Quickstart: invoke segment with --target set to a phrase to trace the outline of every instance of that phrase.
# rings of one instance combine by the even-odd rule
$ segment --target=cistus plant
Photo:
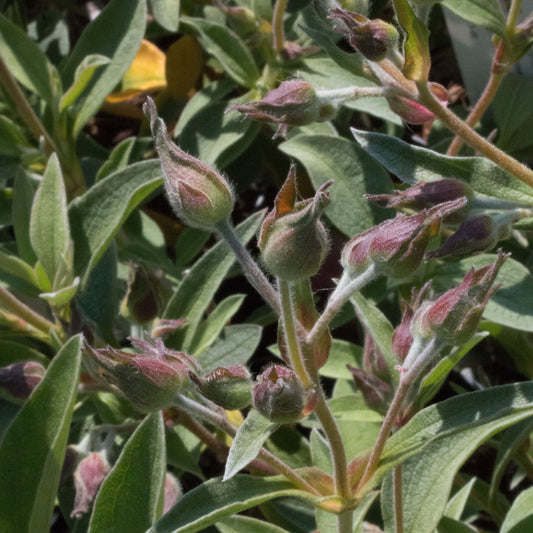
[[[293,533],[448,533],[460,531],[519,533],[533,528],[533,291],[531,238],[533,202],[531,81],[512,70],[533,44],[531,17],[521,15],[521,1],[333,0],[151,0],[34,4],[20,0],[0,5],[0,532],[5,533],[182,533],[195,531]],[[463,90],[442,16],[448,11],[492,33],[493,61],[481,96]]]

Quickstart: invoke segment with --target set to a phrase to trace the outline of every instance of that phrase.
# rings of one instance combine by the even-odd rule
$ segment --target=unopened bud
[[[403,96],[395,94],[395,88],[389,94],[385,94],[390,109],[408,123],[416,125],[419,125],[435,119],[434,113],[419,103]],[[442,106],[447,106],[448,102],[448,93],[444,87],[438,83],[430,82],[428,87]]]
[[[183,491],[180,483],[177,478],[173,475],[171,473],[167,472],[165,480],[164,495],[163,514],[166,514],[176,503],[183,495]]]
[[[46,371],[42,364],[34,361],[25,361],[0,368],[0,386],[10,399],[21,400],[27,399],[35,388],[40,382],[45,375]]]
[[[286,281],[294,281],[310,277],[317,273],[327,254],[329,248],[326,230],[319,219],[324,210],[329,203],[329,196],[326,189],[331,185],[331,181],[321,186],[316,193],[313,199],[296,202],[296,182],[295,167],[292,166],[288,177],[276,198],[274,210],[267,215],[261,227],[258,244],[263,262],[271,273]]]
[[[220,223],[229,219],[234,205],[234,196],[231,188],[223,176],[214,169],[188,154],[175,145],[168,136],[164,122],[158,115],[153,101],[149,96],[142,109],[149,119],[155,146],[159,156],[164,178],[165,189],[170,203],[177,216],[188,225],[209,231],[213,230]]]
[[[236,110],[254,119],[270,123],[280,124],[275,136],[286,135],[289,126],[300,126],[329,120],[334,116],[335,107],[328,103],[321,102],[314,87],[310,84],[301,80],[288,80],[281,83],[277,88],[270,91],[260,100],[232,106],[229,110]]]
[[[290,368],[279,365],[274,365],[269,367],[261,374],[257,378],[257,383],[253,389],[253,402],[256,409],[267,418],[273,422],[282,423],[291,423],[300,419],[303,414],[302,412],[308,399],[308,396],[303,385],[296,375]]]
[[[225,409],[232,410],[243,409],[249,406],[252,400],[252,382],[250,374],[247,368],[244,365],[236,364],[225,367],[219,367],[202,377],[191,374],[191,379],[197,384],[200,391],[204,396]]]
[[[390,385],[379,378],[360,369],[347,365],[347,367],[350,371],[357,387],[361,392],[366,403],[369,408],[382,414],[386,413],[393,396],[393,391]]]
[[[345,24],[337,24],[336,29],[347,36],[351,45],[367,59],[374,62],[378,62],[387,57],[391,51],[398,51],[399,35],[395,27],[379,19],[369,19],[362,15],[339,8],[333,8],[331,12],[330,18],[341,21]]]
[[[152,338],[164,338],[174,332],[182,326],[188,321],[183,318],[179,319],[155,319],[152,325],[152,329],[150,334]]]
[[[387,365],[383,355],[376,345],[371,335],[365,331],[363,355],[362,366],[364,371],[368,374],[374,375],[381,379],[386,380],[389,376]]]
[[[83,352],[90,357],[93,364],[97,366],[98,372],[106,381],[115,386],[138,408],[144,412],[156,411],[171,406],[176,394],[188,384],[189,379],[188,370],[197,370],[199,366],[193,358],[187,354],[166,348],[160,338],[147,341],[136,339],[130,339],[135,348],[143,353],[135,354],[129,353],[115,349],[109,346],[102,349],[94,349],[86,344]]]
[[[74,473],[74,480],[76,492],[74,508],[70,516],[80,520],[81,516],[88,512],[96,496],[102,482],[111,468],[103,454],[94,452],[89,455],[80,462]]]

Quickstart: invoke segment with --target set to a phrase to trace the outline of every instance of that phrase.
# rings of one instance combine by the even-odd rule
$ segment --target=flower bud
[[[393,391],[390,385],[376,376],[368,373],[363,370],[347,365],[348,370],[352,373],[353,378],[357,387],[361,392],[366,403],[369,408],[378,412],[384,415],[387,411],[393,396]]]
[[[45,375],[46,371],[42,364],[34,361],[18,362],[5,367],[0,368],[0,388],[7,393],[8,399],[23,400],[27,399],[40,382]]]
[[[243,409],[249,406],[252,400],[252,382],[250,374],[247,368],[243,365],[239,364],[234,364],[227,367],[219,367],[204,376],[200,378],[191,373],[191,379],[197,384],[200,391],[204,396],[225,409],[232,410]]]
[[[183,318],[180,319],[157,319],[153,321],[152,328],[150,335],[153,338],[163,338],[169,335],[174,332],[182,326],[188,321]]]
[[[500,252],[495,262],[478,270],[471,269],[466,275],[460,285],[447,291],[434,301],[423,301],[413,316],[411,330],[414,336],[423,339],[436,337],[441,346],[448,345],[460,345],[465,343],[475,332],[484,309],[490,298],[499,286],[493,286],[496,277],[501,267],[508,255]]]
[[[179,481],[175,476],[168,472],[166,474],[164,490],[164,495],[163,514],[166,514],[176,503],[182,496],[183,492],[181,485]]]
[[[458,199],[438,205],[411,216],[399,214],[393,219],[389,219],[352,238],[343,249],[341,263],[350,276],[355,277],[361,274],[373,263],[379,274],[399,278],[412,274],[418,267],[423,257],[425,249],[431,237],[438,228],[441,218],[462,207],[467,203],[465,198]]]
[[[197,370],[199,366],[192,357],[184,353],[168,349],[160,339],[145,341],[138,339],[130,339],[135,348],[142,353],[138,354],[132,354],[109,347],[94,350],[87,343],[84,348],[84,352],[97,367],[100,375],[109,383],[115,386],[138,408],[144,412],[156,411],[170,406],[176,394],[188,384],[188,373],[190,369]]]
[[[330,18],[341,21],[345,24],[337,24],[335,29],[348,37],[351,45],[367,59],[374,62],[378,62],[385,58],[393,51],[398,51],[399,35],[395,27],[382,20],[378,19],[371,20],[362,15],[339,8],[333,8],[331,12]]]
[[[435,119],[435,115],[428,109],[419,103],[400,95],[394,94],[396,90],[392,89],[389,94],[385,94],[390,109],[408,123],[416,125],[423,124],[431,120]],[[447,106],[448,102],[448,93],[444,87],[438,83],[430,82],[428,87],[442,106]]]
[[[383,207],[390,208],[396,208],[405,207],[418,210],[433,207],[433,206],[464,197],[470,201],[475,196],[470,186],[460,180],[448,178],[445,178],[431,182],[419,182],[412,186],[404,190],[396,190],[391,194],[366,194],[365,197],[369,200]],[[459,210],[453,213],[455,214],[459,213]]]
[[[332,104],[321,102],[314,87],[305,81],[299,80],[288,80],[283,82],[275,89],[268,92],[262,100],[232,106],[229,110],[236,110],[254,119],[270,123],[280,124],[275,136],[286,135],[289,126],[298,126],[330,120],[334,116],[335,108]]]
[[[302,416],[302,412],[307,402],[308,396],[303,385],[296,375],[290,368],[279,365],[274,365],[269,367],[261,374],[257,378],[257,383],[253,389],[253,403],[255,408],[263,415],[270,420],[277,423],[291,423],[299,420]]]
[[[296,202],[296,182],[295,167],[292,166],[287,179],[276,197],[274,210],[269,213],[262,224],[258,241],[263,262],[271,273],[286,281],[294,281],[310,277],[317,273],[328,252],[329,245],[326,231],[319,219],[324,210],[329,203],[329,196],[326,189],[331,185],[332,181],[327,182],[319,188],[313,199]]]
[[[82,515],[88,512],[96,496],[100,486],[110,469],[109,465],[103,454],[94,452],[83,459],[79,464],[74,473],[74,482],[76,492],[74,506],[71,516],[77,519],[81,519]]]
[[[155,146],[159,156],[164,178],[165,189],[170,203],[177,216],[187,224],[208,231],[213,231],[218,223],[228,220],[233,209],[234,203],[234,196],[231,188],[226,180],[214,169],[188,154],[175,145],[168,136],[164,122],[158,115],[153,101],[149,96],[143,107],[143,111],[149,119]]]
[[[472,216],[465,220],[454,234],[446,240],[441,248],[427,254],[428,259],[436,258],[446,256],[461,258],[492,249],[499,241],[511,237],[512,224],[525,216],[530,216],[529,212],[525,210],[516,210],[493,216],[486,214]]]
[[[365,330],[362,367],[365,373],[373,375],[383,380],[387,380],[389,378],[389,374],[386,362],[383,355],[376,345],[371,335]]]

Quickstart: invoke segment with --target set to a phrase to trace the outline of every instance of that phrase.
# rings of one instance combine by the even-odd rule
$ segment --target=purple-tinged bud
[[[435,115],[428,109],[419,103],[415,101],[400,95],[394,94],[394,88],[389,95],[385,94],[390,109],[408,123],[416,125],[419,125],[435,119]],[[448,92],[443,86],[437,83],[429,82],[429,88],[441,105],[448,106]]]
[[[179,319],[155,319],[152,325],[152,329],[150,334],[152,338],[164,338],[174,332],[186,323],[188,321],[184,318]]]
[[[308,399],[308,395],[303,385],[297,376],[290,368],[279,365],[274,365],[269,367],[257,377],[257,383],[253,389],[253,403],[255,408],[264,416],[270,420],[277,423],[290,423],[295,422],[301,418]]]
[[[447,291],[434,301],[424,301],[416,311],[412,320],[412,332],[414,336],[423,339],[435,337],[441,345],[462,345],[475,333],[485,307],[490,298],[499,287],[493,284],[501,267],[508,255],[500,252],[495,262],[478,270],[472,269],[467,273],[460,285]]]
[[[391,194],[366,194],[365,197],[369,200],[383,207],[390,208],[396,208],[405,207],[418,210],[432,207],[439,204],[465,197],[470,201],[474,195],[473,190],[465,183],[456,179],[449,178],[445,178],[431,182],[420,182],[404,190],[396,190]],[[454,215],[458,214],[457,210]]]
[[[369,408],[378,412],[384,415],[387,411],[393,396],[393,391],[390,385],[376,376],[368,373],[363,370],[347,365],[348,370],[352,373],[353,378],[357,387],[361,392],[366,403]]]
[[[109,383],[117,387],[136,407],[144,412],[155,411],[169,407],[172,403],[176,394],[189,383],[189,370],[198,370],[199,366],[193,358],[187,354],[166,348],[160,338],[147,341],[129,338],[133,345],[141,353],[137,354],[129,353],[115,349],[109,346],[102,349],[93,349],[87,343],[84,348],[84,352],[97,367],[97,372]]]
[[[529,211],[521,209],[507,212],[497,215],[491,215],[485,214],[472,216],[463,222],[455,233],[446,240],[441,248],[426,255],[428,259],[450,256],[458,258],[466,257],[489,250],[495,247],[499,241],[510,237],[512,230],[512,224],[527,216],[531,216]]]
[[[399,35],[395,27],[379,19],[369,19],[362,15],[339,8],[335,8],[330,11],[330,18],[343,22],[335,25],[335,29],[348,37],[351,45],[367,59],[374,62],[378,62],[385,58],[393,51],[398,51]]]
[[[202,377],[199,377],[191,373],[191,378],[197,385],[200,391],[204,396],[225,409],[230,410],[243,409],[249,406],[252,401],[252,382],[250,374],[247,368],[243,365],[239,364],[234,364],[227,367],[219,367]]]
[[[42,364],[34,361],[18,362],[5,367],[0,368],[0,387],[10,399],[19,400],[23,400],[27,399],[40,382],[45,375],[46,371]]]
[[[361,274],[372,264],[379,274],[397,278],[403,278],[413,273],[422,261],[426,247],[431,237],[437,232],[442,218],[462,207],[467,203],[465,197],[438,205],[411,216],[407,216],[400,213],[393,219],[389,219],[352,238],[345,246],[342,253],[341,262],[345,270],[350,276],[355,277]]]
[[[362,365],[363,369],[367,374],[371,374],[381,379],[386,380],[390,377],[385,359],[383,355],[376,345],[371,335],[365,331],[363,355]]]
[[[72,518],[80,519],[82,515],[88,512],[96,496],[101,484],[111,468],[103,454],[94,452],[89,455],[82,460],[77,467],[74,473],[74,481],[76,493],[75,497],[74,508],[71,514]]]
[[[163,514],[166,514],[176,503],[183,495],[183,491],[181,485],[179,481],[175,476],[168,472],[167,472],[165,480],[164,495]]]
[[[159,156],[164,178],[165,189],[170,203],[177,216],[188,225],[209,231],[213,230],[220,223],[229,219],[234,205],[234,197],[232,189],[224,177],[213,168],[188,154],[175,145],[169,137],[163,120],[158,116],[155,105],[152,99],[148,97],[143,107],[143,111],[149,119],[155,146]]]
[[[324,210],[329,203],[329,196],[326,189],[331,185],[332,181],[327,182],[319,188],[313,199],[296,202],[297,191],[295,167],[291,166],[288,177],[276,198],[274,210],[269,213],[262,224],[258,241],[262,259],[265,265],[271,273],[286,281],[294,281],[310,277],[317,273],[328,252],[329,246],[326,230],[319,219]]]
[[[275,136],[286,135],[289,126],[300,126],[329,120],[335,115],[335,107],[331,104],[321,102],[314,87],[310,84],[301,80],[288,80],[283,82],[275,89],[268,92],[262,100],[234,105],[228,110],[236,110],[254,119],[270,123],[280,124]]]

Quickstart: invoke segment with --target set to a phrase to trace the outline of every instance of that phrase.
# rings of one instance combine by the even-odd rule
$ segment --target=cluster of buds
[[[319,188],[314,198],[297,202],[296,173],[295,167],[291,166],[287,179],[276,197],[274,209],[265,217],[259,235],[258,244],[264,264],[271,273],[286,281],[294,281],[312,276],[317,273],[328,252],[328,240],[326,231],[319,219],[329,202],[328,188],[332,182],[328,182]]]
[[[155,146],[159,156],[164,178],[165,189],[170,203],[177,216],[188,225],[209,231],[214,230],[218,224],[228,220],[233,209],[235,199],[232,189],[224,177],[213,168],[183,151],[172,142],[168,135],[165,124],[158,115],[153,100],[148,97],[143,109],[149,119]]]
[[[139,409],[144,412],[155,411],[169,407],[172,403],[177,393],[184,389],[189,383],[189,371],[199,371],[199,366],[194,358],[184,353],[166,348],[161,339],[144,340],[136,339],[130,339],[133,345],[140,353],[134,354],[115,349],[109,346],[102,349],[94,349],[86,344],[83,351],[89,357],[88,362],[107,383],[116,387]]]

